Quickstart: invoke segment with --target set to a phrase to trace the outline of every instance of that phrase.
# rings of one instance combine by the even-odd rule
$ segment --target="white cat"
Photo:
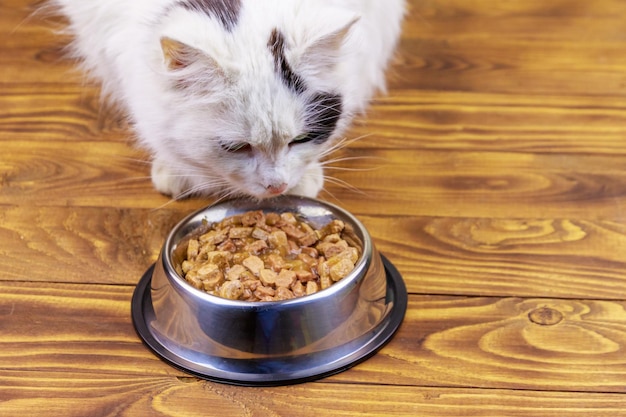
[[[89,74],[102,83],[104,94],[126,110],[135,128],[139,142],[153,154],[152,179],[157,190],[178,198],[193,194],[243,195],[264,198],[286,193],[314,196],[321,190],[324,176],[319,159],[330,151],[356,114],[363,111],[374,93],[385,88],[384,73],[395,49],[405,8],[404,0],[51,0],[51,5],[70,19],[69,30],[75,37],[74,50]]]

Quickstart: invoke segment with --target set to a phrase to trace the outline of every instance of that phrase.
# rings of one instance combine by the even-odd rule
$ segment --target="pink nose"
[[[279,183],[281,184],[273,184],[269,185],[266,187],[268,191],[272,194],[277,195],[283,193],[286,189],[288,184],[284,183]]]

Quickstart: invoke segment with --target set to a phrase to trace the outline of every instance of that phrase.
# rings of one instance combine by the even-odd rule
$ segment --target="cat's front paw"
[[[154,188],[161,193],[173,197],[179,197],[184,193],[185,185],[181,176],[177,174],[165,163],[159,159],[155,159],[152,164],[151,173],[151,177]]]
[[[289,194],[315,198],[323,187],[324,180],[323,169],[319,164],[313,164],[308,167],[298,184],[286,192]]]

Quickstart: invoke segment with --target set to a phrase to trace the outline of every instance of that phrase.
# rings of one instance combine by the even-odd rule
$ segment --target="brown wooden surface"
[[[29,0],[4,0],[0,4],[0,416],[357,416],[626,416],[626,2],[619,0],[412,0],[399,55],[390,75],[390,90],[349,133],[350,139],[365,135],[337,156],[360,157],[340,165],[355,170],[328,172],[361,191],[354,192],[330,183],[322,197],[355,213],[370,230],[378,247],[402,272],[410,294],[406,318],[395,338],[376,356],[350,370],[316,382],[277,388],[241,388],[198,380],[161,362],[138,340],[130,319],[130,301],[135,284],[157,255],[167,231],[187,213],[208,203],[199,199],[171,202],[151,189],[146,155],[132,147],[128,127],[119,115],[99,107],[97,86],[85,86],[62,55],[63,39],[50,34],[54,23],[30,15],[36,3]]]

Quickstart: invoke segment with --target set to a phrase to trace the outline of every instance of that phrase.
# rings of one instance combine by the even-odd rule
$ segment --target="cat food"
[[[189,284],[210,294],[233,300],[258,301],[281,301],[312,294],[329,287],[346,276],[353,270],[360,255],[359,249],[344,238],[345,224],[336,218],[320,229],[316,229],[293,213],[265,213],[261,211],[251,211],[238,215],[234,215],[208,227],[198,236],[189,240],[179,272]]]

